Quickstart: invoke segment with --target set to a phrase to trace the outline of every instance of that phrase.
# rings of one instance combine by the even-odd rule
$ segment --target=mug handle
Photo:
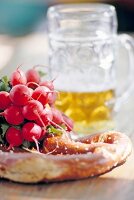
[[[118,96],[117,94],[116,103],[115,101],[114,111],[117,112],[120,108],[122,104],[126,102],[132,93],[132,92],[134,88],[133,79],[134,81],[134,39],[130,36],[126,34],[120,34],[118,37],[118,41],[124,46],[128,53],[128,58],[129,62],[128,67],[129,67],[129,71],[127,79],[125,79],[126,82],[126,86],[123,93],[120,95]]]

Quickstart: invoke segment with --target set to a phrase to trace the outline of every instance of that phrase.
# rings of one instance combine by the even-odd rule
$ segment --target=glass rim
[[[59,14],[68,15],[74,13],[80,12],[84,14],[84,13],[88,14],[93,13],[98,13],[103,14],[101,13],[108,12],[109,14],[109,16],[115,12],[115,8],[114,6],[110,4],[100,3],[78,3],[74,4],[61,4],[50,6],[48,9],[48,16],[51,12],[52,15]]]

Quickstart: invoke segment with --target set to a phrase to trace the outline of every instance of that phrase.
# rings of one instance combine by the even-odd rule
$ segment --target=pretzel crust
[[[0,155],[0,177],[8,179],[13,181],[25,183],[50,182],[81,179],[94,176],[103,174],[107,172],[121,164],[125,162],[127,158],[131,153],[132,147],[130,139],[124,134],[117,132],[106,132],[87,136],[79,138],[75,141],[71,141],[66,138],[62,137],[56,138],[48,138],[45,142],[45,146],[42,153],[16,152],[5,152],[1,150]],[[54,155],[51,154],[47,155],[48,151],[51,152],[52,150]],[[56,146],[58,139],[58,147]],[[54,151],[55,147],[57,149]]]

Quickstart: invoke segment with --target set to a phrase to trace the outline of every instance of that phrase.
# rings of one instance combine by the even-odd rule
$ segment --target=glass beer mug
[[[133,65],[133,42],[131,37],[127,35],[117,35],[117,21],[115,9],[113,6],[104,4],[67,4],[65,5],[58,5],[49,8],[47,16],[48,16],[49,43],[50,47],[49,55],[49,65],[50,75],[52,79],[56,77],[55,82],[54,80],[55,87],[60,93],[59,97],[56,103],[57,108],[64,112],[68,116],[73,119],[75,123],[74,130],[81,133],[87,133],[113,129],[113,112],[129,94],[131,89],[134,69]],[[119,97],[117,94],[117,82],[116,69],[117,65],[116,62],[119,55],[119,46],[123,45],[128,53],[129,61],[128,67],[129,71],[125,81],[126,85],[125,89]],[[122,69],[120,69],[121,74]]]

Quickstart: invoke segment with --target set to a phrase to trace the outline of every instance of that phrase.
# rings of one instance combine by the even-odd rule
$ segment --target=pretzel
[[[0,153],[0,177],[8,179],[14,181],[26,183],[50,182],[81,179],[89,177],[96,176],[103,174],[124,163],[131,152],[132,146],[129,138],[124,134],[117,132],[108,132],[92,135],[86,136],[73,140],[70,139],[65,136],[50,137],[45,140],[43,148],[42,153],[34,152],[5,152],[3,148]]]

